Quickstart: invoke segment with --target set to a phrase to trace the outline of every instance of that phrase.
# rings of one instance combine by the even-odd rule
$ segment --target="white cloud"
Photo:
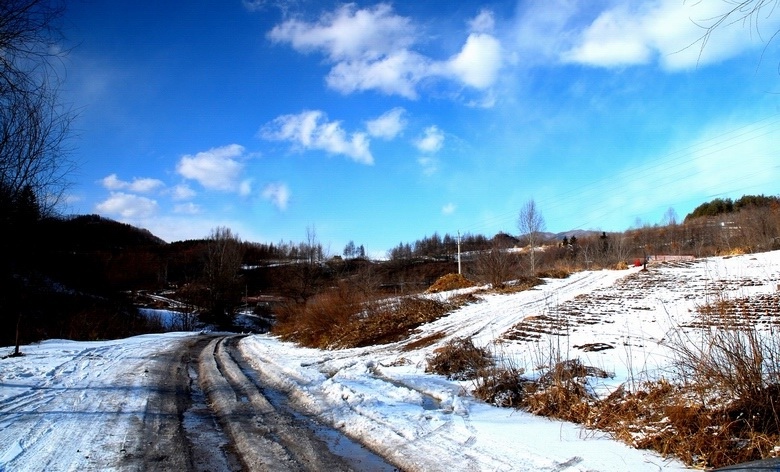
[[[432,125],[424,129],[423,136],[417,139],[414,143],[418,150],[425,153],[436,153],[442,148],[444,140],[444,134],[436,125]]]
[[[780,27],[780,15],[767,16],[761,11],[747,21],[741,21],[741,13],[720,25],[708,39],[703,49],[701,41],[705,33],[704,27],[712,25],[733,7],[729,2],[682,2],[678,0],[663,0],[655,2],[632,5],[621,4],[601,12],[590,24],[577,34],[570,47],[560,55],[565,62],[575,62],[594,66],[609,67],[646,64],[656,59],[666,70],[680,70],[717,62],[733,57],[745,50],[761,46],[762,38],[769,38]]]
[[[264,0],[242,0],[242,4],[247,10],[252,11],[261,11],[266,7],[268,2]]]
[[[477,16],[469,22],[469,28],[471,32],[476,33],[492,33],[495,27],[495,22],[493,12],[489,10],[482,10]]]
[[[112,191],[123,190],[127,190],[139,193],[149,193],[162,188],[166,185],[161,181],[157,179],[147,178],[136,178],[131,182],[121,181],[116,174],[112,174],[101,180],[102,185],[107,189]]]
[[[276,43],[288,43],[299,52],[321,52],[333,66],[325,79],[328,86],[345,94],[369,90],[416,100],[418,96],[418,85],[434,80],[447,79],[481,90],[491,86],[495,81],[502,62],[500,41],[489,33],[494,27],[493,13],[488,10],[482,11],[468,23],[471,32],[460,52],[447,60],[434,60],[412,49],[421,33],[409,18],[396,15],[389,4],[382,3],[373,7],[358,10],[354,4],[347,4],[311,23],[298,20],[288,20],[274,27],[267,36]]]
[[[184,155],[177,165],[177,172],[185,178],[195,180],[208,189],[227,191],[240,191],[242,184],[239,180],[244,168],[243,164],[236,159],[242,157],[245,150],[243,146],[236,144],[215,148],[192,155]]]
[[[178,204],[174,206],[174,213],[179,214],[193,215],[201,213],[202,210],[200,206],[195,204],[191,202],[186,202],[188,203]]]
[[[571,37],[577,30],[574,24],[577,17],[586,4],[575,0],[547,0],[543,2],[524,2],[518,5],[518,13],[512,28],[513,39],[512,44],[513,53],[510,57],[513,63],[521,63],[525,65],[545,64],[558,61],[562,51],[568,50],[572,44]]]
[[[266,139],[291,142],[305,150],[321,150],[331,154],[339,154],[344,155],[357,162],[369,165],[373,164],[374,160],[369,148],[370,140],[365,132],[353,132],[348,137],[341,125],[341,121],[328,121],[324,113],[318,110],[310,110],[295,114],[281,115],[261,128],[259,135]]]
[[[485,89],[493,85],[496,80],[502,64],[502,55],[500,42],[492,35],[475,33],[470,35],[461,51],[449,60],[448,65],[449,70],[465,84],[478,89]]]
[[[344,61],[340,62],[333,67],[326,78],[326,83],[332,88],[346,94],[358,91],[377,90],[388,95],[398,95],[410,99],[418,99],[417,85],[424,79],[433,75],[431,61],[427,58],[414,52],[406,50],[402,50],[375,60],[364,60]]]
[[[196,192],[192,188],[185,184],[181,184],[173,187],[171,194],[173,199],[179,201],[184,200],[188,200],[196,196]]]
[[[252,193],[252,189],[251,180],[248,179],[241,182],[240,183],[237,190],[239,194],[240,195],[245,197],[250,195]]]
[[[116,190],[124,188],[128,183],[119,180],[116,174],[112,174],[102,179],[102,185],[106,188],[110,190]]]
[[[98,213],[118,216],[125,219],[146,218],[153,216],[157,211],[158,206],[156,201],[148,198],[121,192],[112,192],[108,199],[96,205],[96,209]]]
[[[400,107],[396,107],[376,118],[367,122],[367,129],[370,136],[389,140],[393,139],[403,131],[407,124],[404,117],[406,110]]]
[[[375,59],[409,47],[414,43],[415,31],[409,19],[396,15],[389,4],[382,3],[370,8],[356,10],[355,4],[350,3],[342,6],[332,13],[325,13],[317,23],[307,23],[297,20],[289,20],[274,27],[267,36],[275,42],[289,42],[293,48],[301,52],[322,51],[333,61],[360,59]]]
[[[421,156],[417,158],[417,163],[422,167],[422,171],[423,175],[432,175],[439,171],[439,161],[435,157],[427,156]]]
[[[417,160],[422,169],[422,173],[427,176],[433,175],[438,171],[439,167],[439,161],[435,157],[429,156],[420,156]]]
[[[262,192],[262,196],[273,204],[277,208],[283,211],[287,209],[288,203],[291,196],[291,193],[287,185],[282,183],[273,183],[266,185]]]
[[[129,190],[141,193],[148,193],[164,187],[165,185],[163,182],[157,179],[149,178],[142,178],[140,179],[134,179],[130,185]]]
[[[612,10],[605,11],[583,32],[578,45],[571,50],[564,54],[564,60],[608,67],[632,64],[645,64],[651,59],[651,48],[643,31],[641,20],[636,13],[629,11],[627,7],[621,5]]]
[[[448,203],[442,207],[442,214],[446,215],[450,215],[454,214],[457,208],[456,205],[452,203]]]

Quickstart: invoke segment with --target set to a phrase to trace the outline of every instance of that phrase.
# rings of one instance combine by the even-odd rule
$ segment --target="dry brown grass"
[[[431,322],[460,306],[456,303],[434,300],[418,297],[406,297],[395,300],[384,300],[368,299],[346,285],[344,285],[313,297],[306,304],[292,303],[281,308],[277,313],[277,321],[271,331],[285,340],[296,342],[304,346],[328,349],[347,348],[389,343],[405,339],[420,325]]]
[[[447,376],[448,379],[461,380],[471,380],[478,376],[486,369],[494,364],[489,352],[483,348],[476,347],[470,338],[458,338],[450,341],[443,346],[435,350],[433,354],[427,361],[426,371]]]
[[[596,403],[596,398],[591,392],[588,386],[588,377],[607,378],[608,374],[602,370],[590,366],[586,366],[578,359],[571,359],[557,362],[535,381],[527,383],[523,407],[534,414],[580,423],[585,423]]]
[[[446,336],[445,332],[440,331],[413,341],[406,344],[402,347],[402,351],[406,351],[406,352],[415,350],[430,346],[440,340]]]
[[[406,297],[391,303],[384,303],[376,304],[358,316],[353,316],[342,336],[333,342],[333,347],[341,348],[358,347],[395,342],[408,338],[416,327],[437,320],[456,308],[457,305],[446,302],[418,297]]]
[[[491,367],[483,371],[482,375],[476,378],[473,395],[481,400],[499,407],[511,407],[518,408],[523,406],[523,402],[526,392],[526,387],[527,381],[523,376],[524,370],[512,366],[507,367]]]
[[[563,279],[567,278],[575,271],[568,267],[557,266],[552,268],[543,270],[537,271],[536,276],[540,278],[544,278]]]
[[[426,293],[436,293],[440,292],[472,287],[476,285],[475,283],[469,280],[461,274],[452,273],[443,276],[436,280],[426,291]]]
[[[580,423],[587,427],[602,430],[635,447],[653,449],[664,455],[676,457],[691,466],[704,468],[725,466],[780,455],[780,341],[772,324],[762,330],[743,322],[726,325],[723,321],[733,308],[732,304],[719,300],[698,309],[702,317],[717,317],[718,323],[705,324],[694,340],[683,333],[670,344],[675,356],[673,377],[636,384],[625,384],[605,398],[595,398],[588,387],[588,378],[605,376],[605,372],[584,365],[577,360],[550,363],[545,373],[534,380],[520,380],[519,407],[537,414]],[[505,380],[507,374],[496,371],[494,380],[482,383],[499,385]],[[477,397],[486,398],[485,392],[474,392]],[[555,360],[559,357],[552,353],[548,359]]]
[[[731,324],[723,322],[729,319],[733,304],[726,299],[719,299],[698,309],[700,316],[719,320],[698,331],[700,335],[695,341],[682,334],[672,342],[681,391],[677,411],[692,411],[700,430],[690,432],[690,446],[679,445],[674,454],[693,464],[718,467],[767,457],[780,452],[777,447],[780,443],[780,340],[773,326],[762,330],[754,324],[744,323],[737,319]],[[680,430],[685,427],[681,424],[675,428]]]
[[[522,276],[514,281],[503,285],[504,286],[481,290],[480,293],[487,293],[510,294],[528,290],[545,283],[540,277]]]
[[[721,467],[770,456],[778,443],[777,427],[771,405],[765,405],[756,411],[756,405],[738,401],[708,405],[691,399],[691,389],[662,380],[645,383],[634,393],[619,389],[607,398],[594,404],[590,414],[582,424],[609,432],[615,437],[635,447],[655,450],[664,455],[677,457],[688,465],[698,467]],[[774,396],[778,393],[775,387]]]
[[[364,301],[356,292],[344,284],[334,289],[312,297],[305,303],[299,303],[291,302],[281,307],[276,314],[277,321],[273,328],[273,333],[286,340],[293,341],[305,346],[322,348],[326,348],[336,339],[342,337],[356,315],[362,309]]]
[[[620,261],[616,263],[615,263],[613,267],[614,270],[627,270],[629,267],[628,263],[624,261]]]

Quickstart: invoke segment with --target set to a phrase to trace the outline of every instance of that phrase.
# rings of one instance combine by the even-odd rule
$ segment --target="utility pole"
[[[457,248],[458,252],[458,274],[461,275],[461,248],[460,231],[458,230]]]

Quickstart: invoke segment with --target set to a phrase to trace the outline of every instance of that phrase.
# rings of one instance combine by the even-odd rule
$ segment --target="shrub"
[[[420,325],[434,321],[444,316],[457,306],[446,302],[419,297],[404,297],[398,300],[369,304],[361,314],[352,318],[346,328],[334,343],[333,347],[343,348],[358,347],[395,342],[405,339]]]
[[[418,297],[406,297],[396,300],[374,300],[361,296],[347,285],[343,285],[338,288],[315,296],[305,303],[290,303],[277,310],[277,321],[273,328],[272,332],[283,339],[295,342],[305,346],[330,349],[357,347],[400,341],[408,337],[414,328],[442,317],[458,306],[450,303]]]
[[[615,264],[614,263],[613,269],[616,270],[627,270],[629,267],[628,263],[625,261],[620,261]]]
[[[586,422],[596,401],[596,397],[591,392],[587,382],[588,377],[607,378],[608,374],[602,370],[590,366],[586,366],[578,359],[571,359],[557,362],[535,381],[527,384],[523,406],[532,413],[580,423]]]
[[[509,367],[496,367],[487,369],[481,376],[475,379],[475,387],[473,393],[476,398],[499,407],[511,407],[518,408],[522,406],[525,395],[526,387],[528,381],[522,377],[524,370],[511,366]]]
[[[443,346],[435,350],[432,356],[428,359],[426,371],[446,376],[450,379],[459,380],[470,380],[475,378],[485,369],[493,365],[489,352],[482,348],[476,347],[470,338],[458,338],[450,341]]]
[[[538,277],[530,276],[521,276],[521,277],[511,282],[500,287],[494,287],[492,291],[497,293],[508,294],[528,290],[536,286],[545,284],[544,280]]]
[[[304,303],[291,302],[284,305],[277,311],[277,321],[273,329],[273,333],[279,335],[283,339],[297,342],[305,346],[323,348],[329,347],[335,340],[340,338],[349,327],[350,322],[362,308],[362,304],[355,292],[344,285],[337,288],[314,296]]]

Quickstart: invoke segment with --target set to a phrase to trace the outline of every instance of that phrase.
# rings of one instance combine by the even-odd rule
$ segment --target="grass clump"
[[[570,359],[556,362],[546,369],[544,373],[535,380],[527,382],[523,408],[535,414],[580,423],[584,423],[590,415],[597,401],[588,384],[590,378],[606,378],[610,376],[603,370],[584,365],[579,359]]]
[[[408,338],[415,328],[438,319],[455,309],[457,305],[449,302],[414,296],[387,303],[373,303],[360,313],[351,317],[340,337],[333,342],[333,347],[343,348],[358,347],[395,342]]]
[[[502,285],[503,286],[494,287],[487,292],[503,294],[510,294],[519,292],[529,290],[537,286],[545,284],[544,280],[540,277],[528,276],[522,276],[515,280]]]
[[[536,276],[540,278],[565,279],[569,277],[573,271],[569,268],[560,266],[538,271],[537,270]]]
[[[476,347],[470,338],[458,338],[450,341],[443,346],[435,350],[433,354],[428,360],[426,372],[434,373],[447,376],[450,380],[471,380],[477,377],[486,369],[494,364],[489,352],[483,348]]]
[[[484,371],[483,375],[475,379],[475,387],[473,391],[473,395],[481,400],[493,405],[500,407],[510,407],[519,408],[524,405],[523,401],[526,396],[526,390],[528,382],[523,376],[524,370],[513,366],[507,367],[492,367]]]
[[[345,284],[326,292],[314,296],[305,303],[291,303],[281,308],[277,314],[277,321],[271,332],[286,340],[298,343],[304,346],[328,349],[338,349],[390,343],[405,339],[420,325],[431,322],[444,316],[459,306],[454,303],[420,297],[406,297],[396,300],[379,300],[366,297]]]
[[[452,273],[443,276],[436,280],[426,291],[426,293],[435,293],[471,287],[475,286],[475,283],[469,280],[461,274]]]

